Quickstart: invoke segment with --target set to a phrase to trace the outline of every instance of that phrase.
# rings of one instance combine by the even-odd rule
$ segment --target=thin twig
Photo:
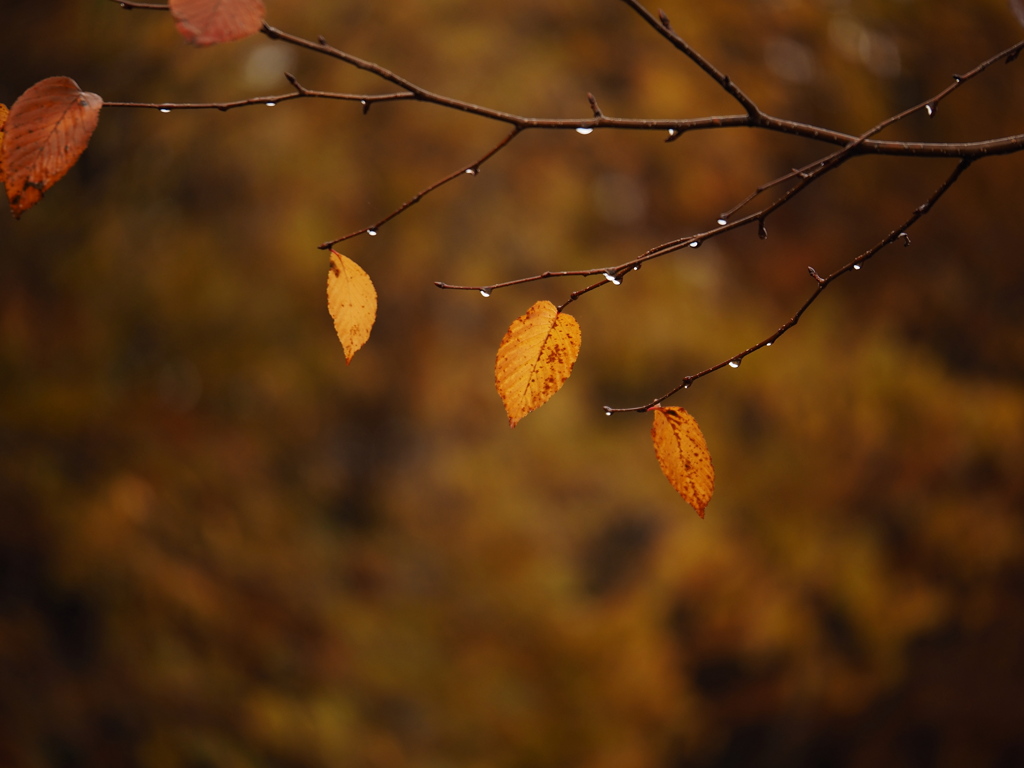
[[[227,111],[238,108],[263,105],[272,106],[294,100],[306,98],[351,101],[365,105],[373,103],[408,100],[413,98],[412,94],[406,93],[376,94],[353,94],[302,89],[304,90],[285,94],[264,96],[235,101],[190,103],[176,102],[149,103],[137,102],[104,102],[104,107],[113,108],[155,109],[165,113],[180,110],[210,110]]]
[[[922,205],[917,207],[901,226],[891,231],[886,237],[845,265],[824,278],[808,268],[817,284],[815,290],[791,317],[773,333],[747,349],[699,372],[685,377],[679,384],[661,396],[642,406],[623,408],[603,407],[607,414],[626,412],[644,412],[660,405],[663,401],[682,390],[690,387],[692,383],[724,367],[738,367],[744,358],[761,349],[769,347],[796,325],[807,310],[828,287],[841,276],[860,269],[862,265],[887,246],[901,239],[910,241],[905,232],[930,211],[940,198],[950,189],[960,176],[974,161],[965,157],[957,165],[953,171]]]
[[[122,8],[128,10],[146,10],[165,11],[169,10],[169,5],[163,5],[150,4],[130,2],[126,0],[112,0],[115,2]]]
[[[338,243],[365,233],[376,233],[382,226],[396,217],[415,204],[421,201],[425,196],[456,179],[467,175],[476,176],[481,166],[510,143],[522,130],[516,127],[490,150],[474,162],[450,173],[422,190],[376,223],[364,228],[323,243],[318,248],[327,249]]]
[[[750,118],[756,123],[761,113],[755,103],[726,75],[721,72],[690,46],[672,29],[667,17],[662,13],[660,18],[656,18],[636,0],[622,0],[639,15],[664,38],[701,68],[710,77],[743,107]]]

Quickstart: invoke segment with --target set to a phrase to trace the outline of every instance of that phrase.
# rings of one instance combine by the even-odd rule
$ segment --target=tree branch
[[[646,262],[688,247],[693,248],[732,229],[756,223],[760,237],[766,237],[765,220],[817,180],[856,156],[871,154],[910,157],[946,157],[960,160],[948,178],[902,225],[844,267],[825,277],[808,267],[817,289],[775,333],[731,358],[684,378],[678,386],[651,403],[633,408],[605,408],[607,413],[646,411],[701,378],[726,366],[737,367],[746,356],[770,345],[793,327],[823,291],[842,275],[855,270],[889,244],[907,236],[905,232],[926,214],[973,162],[982,157],[1015,153],[1024,149],[1024,133],[973,142],[921,142],[880,140],[877,136],[892,125],[919,111],[934,117],[939,103],[1000,60],[1011,63],[1024,48],[1024,40],[988,58],[963,75],[954,75],[953,82],[931,98],[887,118],[858,136],[763,113],[749,96],[676,33],[663,12],[657,19],[637,0],[622,0],[629,8],[695,64],[744,109],[744,114],[684,119],[632,119],[605,115],[593,94],[587,94],[591,114],[589,118],[553,119],[518,115],[435,93],[387,68],[329,45],[322,36],[315,42],[283,31],[264,22],[261,31],[266,37],[331,58],[371,74],[401,90],[383,94],[351,94],[308,90],[286,73],[294,93],[215,103],[161,103],[107,102],[110,107],[158,109],[163,112],[192,109],[215,109],[223,111],[240,107],[275,104],[305,98],[359,101],[365,110],[376,101],[420,101],[512,126],[511,132],[477,160],[433,182],[373,224],[319,245],[322,250],[362,234],[374,235],[383,226],[434,191],[464,175],[475,175],[483,164],[507,147],[516,136],[527,130],[575,130],[586,135],[596,129],[666,131],[670,142],[690,131],[743,127],[790,135],[837,146],[836,151],[762,185],[722,215],[714,229],[665,242],[616,267],[545,272],[535,275],[478,287],[435,282],[438,288],[453,290],[475,290],[487,297],[495,290],[553,278],[602,276],[599,280],[571,293],[559,311],[583,296],[609,283],[617,285]],[[729,220],[764,192],[794,181],[776,200],[738,219]],[[167,6],[112,0],[127,9],[166,10]]]

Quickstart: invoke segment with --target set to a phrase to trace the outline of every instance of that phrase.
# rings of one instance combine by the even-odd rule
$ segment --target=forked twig
[[[952,172],[924,203],[917,207],[901,226],[893,230],[880,241],[848,263],[825,277],[820,276],[812,267],[808,267],[809,273],[816,282],[815,290],[791,317],[773,333],[745,350],[697,373],[687,376],[676,386],[661,396],[642,406],[621,408],[603,407],[606,414],[626,412],[644,412],[658,406],[666,399],[682,390],[687,389],[696,381],[716,371],[726,367],[738,368],[744,358],[761,349],[769,347],[797,324],[806,311],[830,285],[843,275],[860,270],[863,264],[887,246],[901,239],[909,243],[907,232],[914,224],[930,211],[935,204],[953,185],[974,160],[966,158],[960,161]]]

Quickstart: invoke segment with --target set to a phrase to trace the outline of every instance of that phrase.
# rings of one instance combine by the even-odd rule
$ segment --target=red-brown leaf
[[[190,44],[204,46],[236,40],[252,35],[260,31],[265,15],[265,9],[262,0],[170,0],[169,6],[178,31]]]
[[[2,187],[4,178],[2,159],[2,151],[4,136],[5,125],[9,114],[9,110],[6,105],[0,104],[0,187]]]
[[[97,124],[103,101],[97,94],[83,92],[74,81],[66,77],[50,77],[32,86],[17,99],[11,108],[3,132],[4,137],[0,153],[3,180],[13,214],[17,218],[41,199],[44,193],[71,168],[85,149]]]
[[[652,409],[654,414],[652,437],[658,462],[666,477],[677,491],[697,512],[703,519],[706,506],[710,502],[714,488],[714,471],[705,439],[696,421],[685,409],[678,407],[660,407]]]

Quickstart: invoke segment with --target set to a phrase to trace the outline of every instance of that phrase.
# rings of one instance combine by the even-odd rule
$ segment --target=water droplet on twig
[[[170,113],[172,110],[168,108],[160,108],[159,112],[160,111],[162,113]]]
[[[719,226],[723,226],[727,225],[728,222],[726,218],[722,217],[721,217],[717,219],[717,223]]]
[[[693,240],[693,241],[689,243],[689,247],[692,248],[699,248],[701,244],[702,243],[698,240]]]
[[[481,289],[480,292],[481,296],[485,298],[489,298],[491,295],[491,291],[492,290],[484,288],[486,289]]]
[[[736,369],[740,367],[742,360],[738,358],[731,360],[728,364],[730,368]]]
[[[592,133],[594,129],[591,127],[584,127],[582,126],[575,129],[578,134],[583,135],[588,135]]]
[[[603,273],[603,277],[608,281],[615,285],[620,285],[622,280],[613,273],[609,272]]]
[[[377,230],[371,228],[367,230],[366,234],[372,237],[376,237],[378,233]]]

